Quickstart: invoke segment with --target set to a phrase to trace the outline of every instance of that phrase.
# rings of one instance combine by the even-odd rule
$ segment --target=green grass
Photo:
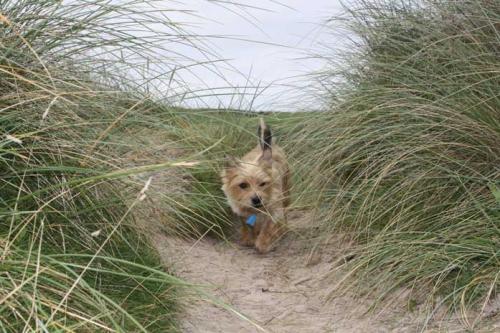
[[[356,273],[358,284],[347,278],[348,285],[355,290],[361,286],[379,301],[394,294],[401,287],[410,288],[412,297],[434,308],[436,304],[443,302],[453,311],[477,309],[500,291],[500,225],[498,193],[500,174],[500,78],[499,74],[500,6],[490,1],[455,2],[451,1],[360,1],[349,11],[348,28],[360,38],[348,54],[325,56],[333,65],[318,77],[327,87],[330,83],[329,110],[309,118],[306,129],[297,135],[306,148],[302,160],[315,174],[310,187],[321,189],[317,205],[328,232],[349,234],[359,245],[355,250],[355,257],[348,265],[351,274]],[[333,63],[343,63],[341,69]]]
[[[161,20],[136,8],[144,1],[129,1],[120,6],[111,6],[102,1],[74,2],[70,5],[52,1],[19,0],[0,2],[0,259],[0,331],[83,332],[111,331],[122,332],[169,332],[177,330],[176,315],[179,310],[178,299],[187,285],[164,271],[159,258],[137,225],[141,207],[148,206],[140,191],[146,180],[137,180],[135,174],[172,168],[172,160],[130,166],[122,155],[137,144],[124,134],[130,128],[149,128],[157,121],[147,114],[152,105],[146,92],[121,75],[129,71],[140,70],[137,56],[130,64],[126,59],[133,54],[140,54],[145,60],[155,55],[148,46],[152,40],[147,37],[131,37],[127,31],[129,25],[154,22],[165,30],[164,34],[157,33],[152,39],[157,42],[183,37],[182,31],[171,22]]]
[[[220,190],[219,173],[226,153],[238,155],[256,144],[257,117],[251,114],[205,110],[183,110],[153,100],[147,87],[132,79],[152,63],[168,78],[176,63],[168,58],[169,50],[162,48],[165,42],[174,49],[177,42],[197,47],[177,25],[152,12],[141,10],[147,1],[131,0],[114,7],[103,1],[78,1],[69,5],[51,1],[18,0],[0,3],[0,92],[0,246],[0,330],[8,332],[31,331],[70,332],[74,331],[161,332],[177,331],[178,299],[195,288],[177,279],[167,271],[149,242],[148,234],[159,226],[143,223],[153,219],[163,224],[167,232],[183,236],[201,236],[208,232],[225,238],[227,228],[232,225],[232,217]],[[178,162],[195,161],[200,163],[193,168],[173,165]],[[129,28],[146,29],[137,35],[150,37],[131,37]],[[149,34],[149,24],[162,28],[163,33]],[[282,115],[277,123],[296,122],[292,117]],[[160,59],[151,45],[155,45],[168,57]],[[271,115],[267,119],[274,125],[275,117]],[[146,192],[143,186],[152,180]]]

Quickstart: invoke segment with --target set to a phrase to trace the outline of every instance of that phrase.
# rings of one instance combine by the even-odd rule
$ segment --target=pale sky
[[[251,108],[262,110],[285,110],[301,108],[305,101],[300,95],[302,90],[294,88],[311,85],[303,75],[321,69],[324,64],[321,60],[309,58],[312,54],[319,51],[323,43],[331,43],[332,33],[322,26],[326,20],[341,13],[342,7],[339,0],[291,0],[278,2],[269,0],[241,0],[237,2],[249,4],[254,7],[235,5],[228,1],[184,0],[182,5],[196,12],[190,15],[173,14],[172,18],[186,24],[186,29],[197,34],[226,37],[227,38],[208,38],[209,44],[217,54],[229,61],[229,65],[222,65],[224,79],[202,70],[198,71],[206,86],[214,87],[243,86],[253,86],[245,90],[241,88],[235,90],[247,94],[243,101],[234,97],[204,98],[204,103],[208,103],[210,107],[224,106],[249,108],[254,94],[258,93]],[[203,86],[195,79],[184,78],[197,87]],[[236,89],[229,88],[216,91],[232,92]]]
[[[324,53],[325,44],[334,49],[341,49],[347,37],[340,30],[323,27],[326,20],[341,14],[343,10],[340,0],[270,0],[149,0],[148,6],[136,0],[108,0],[112,3],[120,3],[152,15],[165,18],[181,25],[183,30],[189,33],[196,41],[192,45],[178,38],[178,32],[171,32],[171,27],[157,24],[152,21],[144,26],[122,23],[129,33],[142,36],[153,36],[147,47],[155,49],[157,64],[147,62],[142,73],[137,68],[132,76],[140,82],[149,81],[150,92],[173,103],[188,106],[216,108],[220,107],[275,111],[311,109],[318,107],[314,95],[314,81],[308,75],[325,67],[325,62],[311,56]],[[211,55],[201,54],[193,45],[211,50]],[[173,36],[162,40],[155,38],[159,31]],[[226,61],[201,65],[192,65],[213,60],[222,58]],[[135,64],[139,62],[134,54],[126,56],[129,61]],[[123,19],[111,19],[116,23]]]

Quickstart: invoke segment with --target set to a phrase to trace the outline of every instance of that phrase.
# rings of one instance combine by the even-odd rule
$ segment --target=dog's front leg
[[[273,230],[274,228],[273,223],[270,219],[266,218],[266,220],[262,222],[261,230],[260,231],[258,235],[256,240],[255,245],[256,248],[259,253],[264,254],[270,251],[271,249],[273,238]]]
[[[262,227],[257,237],[255,244],[256,249],[260,253],[266,253],[270,251],[275,241],[282,237],[286,231],[286,212],[283,208],[276,211],[274,216],[268,216],[263,222]]]
[[[255,243],[255,239],[254,232],[250,227],[246,225],[246,223],[244,219],[242,219],[241,224],[242,222],[241,230],[241,234],[240,243],[242,246],[253,247]]]

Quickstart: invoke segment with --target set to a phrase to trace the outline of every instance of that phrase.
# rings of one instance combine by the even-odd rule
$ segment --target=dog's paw
[[[255,241],[249,238],[243,238],[239,240],[239,245],[246,247],[253,247],[255,245]]]
[[[258,253],[263,254],[264,254],[268,253],[271,249],[271,243],[267,241],[259,240],[256,241],[255,247]]]

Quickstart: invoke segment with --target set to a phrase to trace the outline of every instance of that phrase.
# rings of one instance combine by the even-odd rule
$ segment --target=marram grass
[[[500,202],[498,196],[500,172],[500,7],[496,1],[359,1],[350,11],[349,28],[354,37],[352,52],[331,56],[332,67],[319,76],[325,86],[331,85],[327,96],[330,106],[327,111],[310,118],[305,129],[297,135],[305,150],[298,152],[313,173],[312,188],[321,189],[317,205],[327,231],[352,235],[358,242],[354,259],[347,265],[360,283],[349,284],[354,289],[362,286],[380,301],[400,288],[408,288],[414,300],[430,305],[431,312],[444,302],[450,311],[462,313],[467,325],[472,328],[482,315],[466,316],[469,310],[481,311],[484,305],[498,294],[500,285]]]
[[[0,332],[165,332],[176,331],[177,298],[185,284],[164,271],[157,255],[137,228],[134,217],[137,208],[145,205],[146,188],[143,181],[137,181],[129,176],[150,171],[191,166],[190,162],[162,160],[147,165],[127,166],[123,155],[133,143],[126,133],[130,127],[147,127],[156,122],[148,113],[150,99],[141,86],[136,85],[122,74],[136,70],[138,58],[128,63],[127,56],[140,54],[144,60],[155,55],[148,46],[152,40],[147,37],[132,37],[126,27],[148,22],[160,25],[165,33],[156,33],[153,39],[160,44],[178,38],[188,41],[179,28],[167,20],[163,21],[136,8],[147,1],[125,1],[118,6],[105,1],[74,1],[67,3],[56,1],[13,0],[0,2]]]

